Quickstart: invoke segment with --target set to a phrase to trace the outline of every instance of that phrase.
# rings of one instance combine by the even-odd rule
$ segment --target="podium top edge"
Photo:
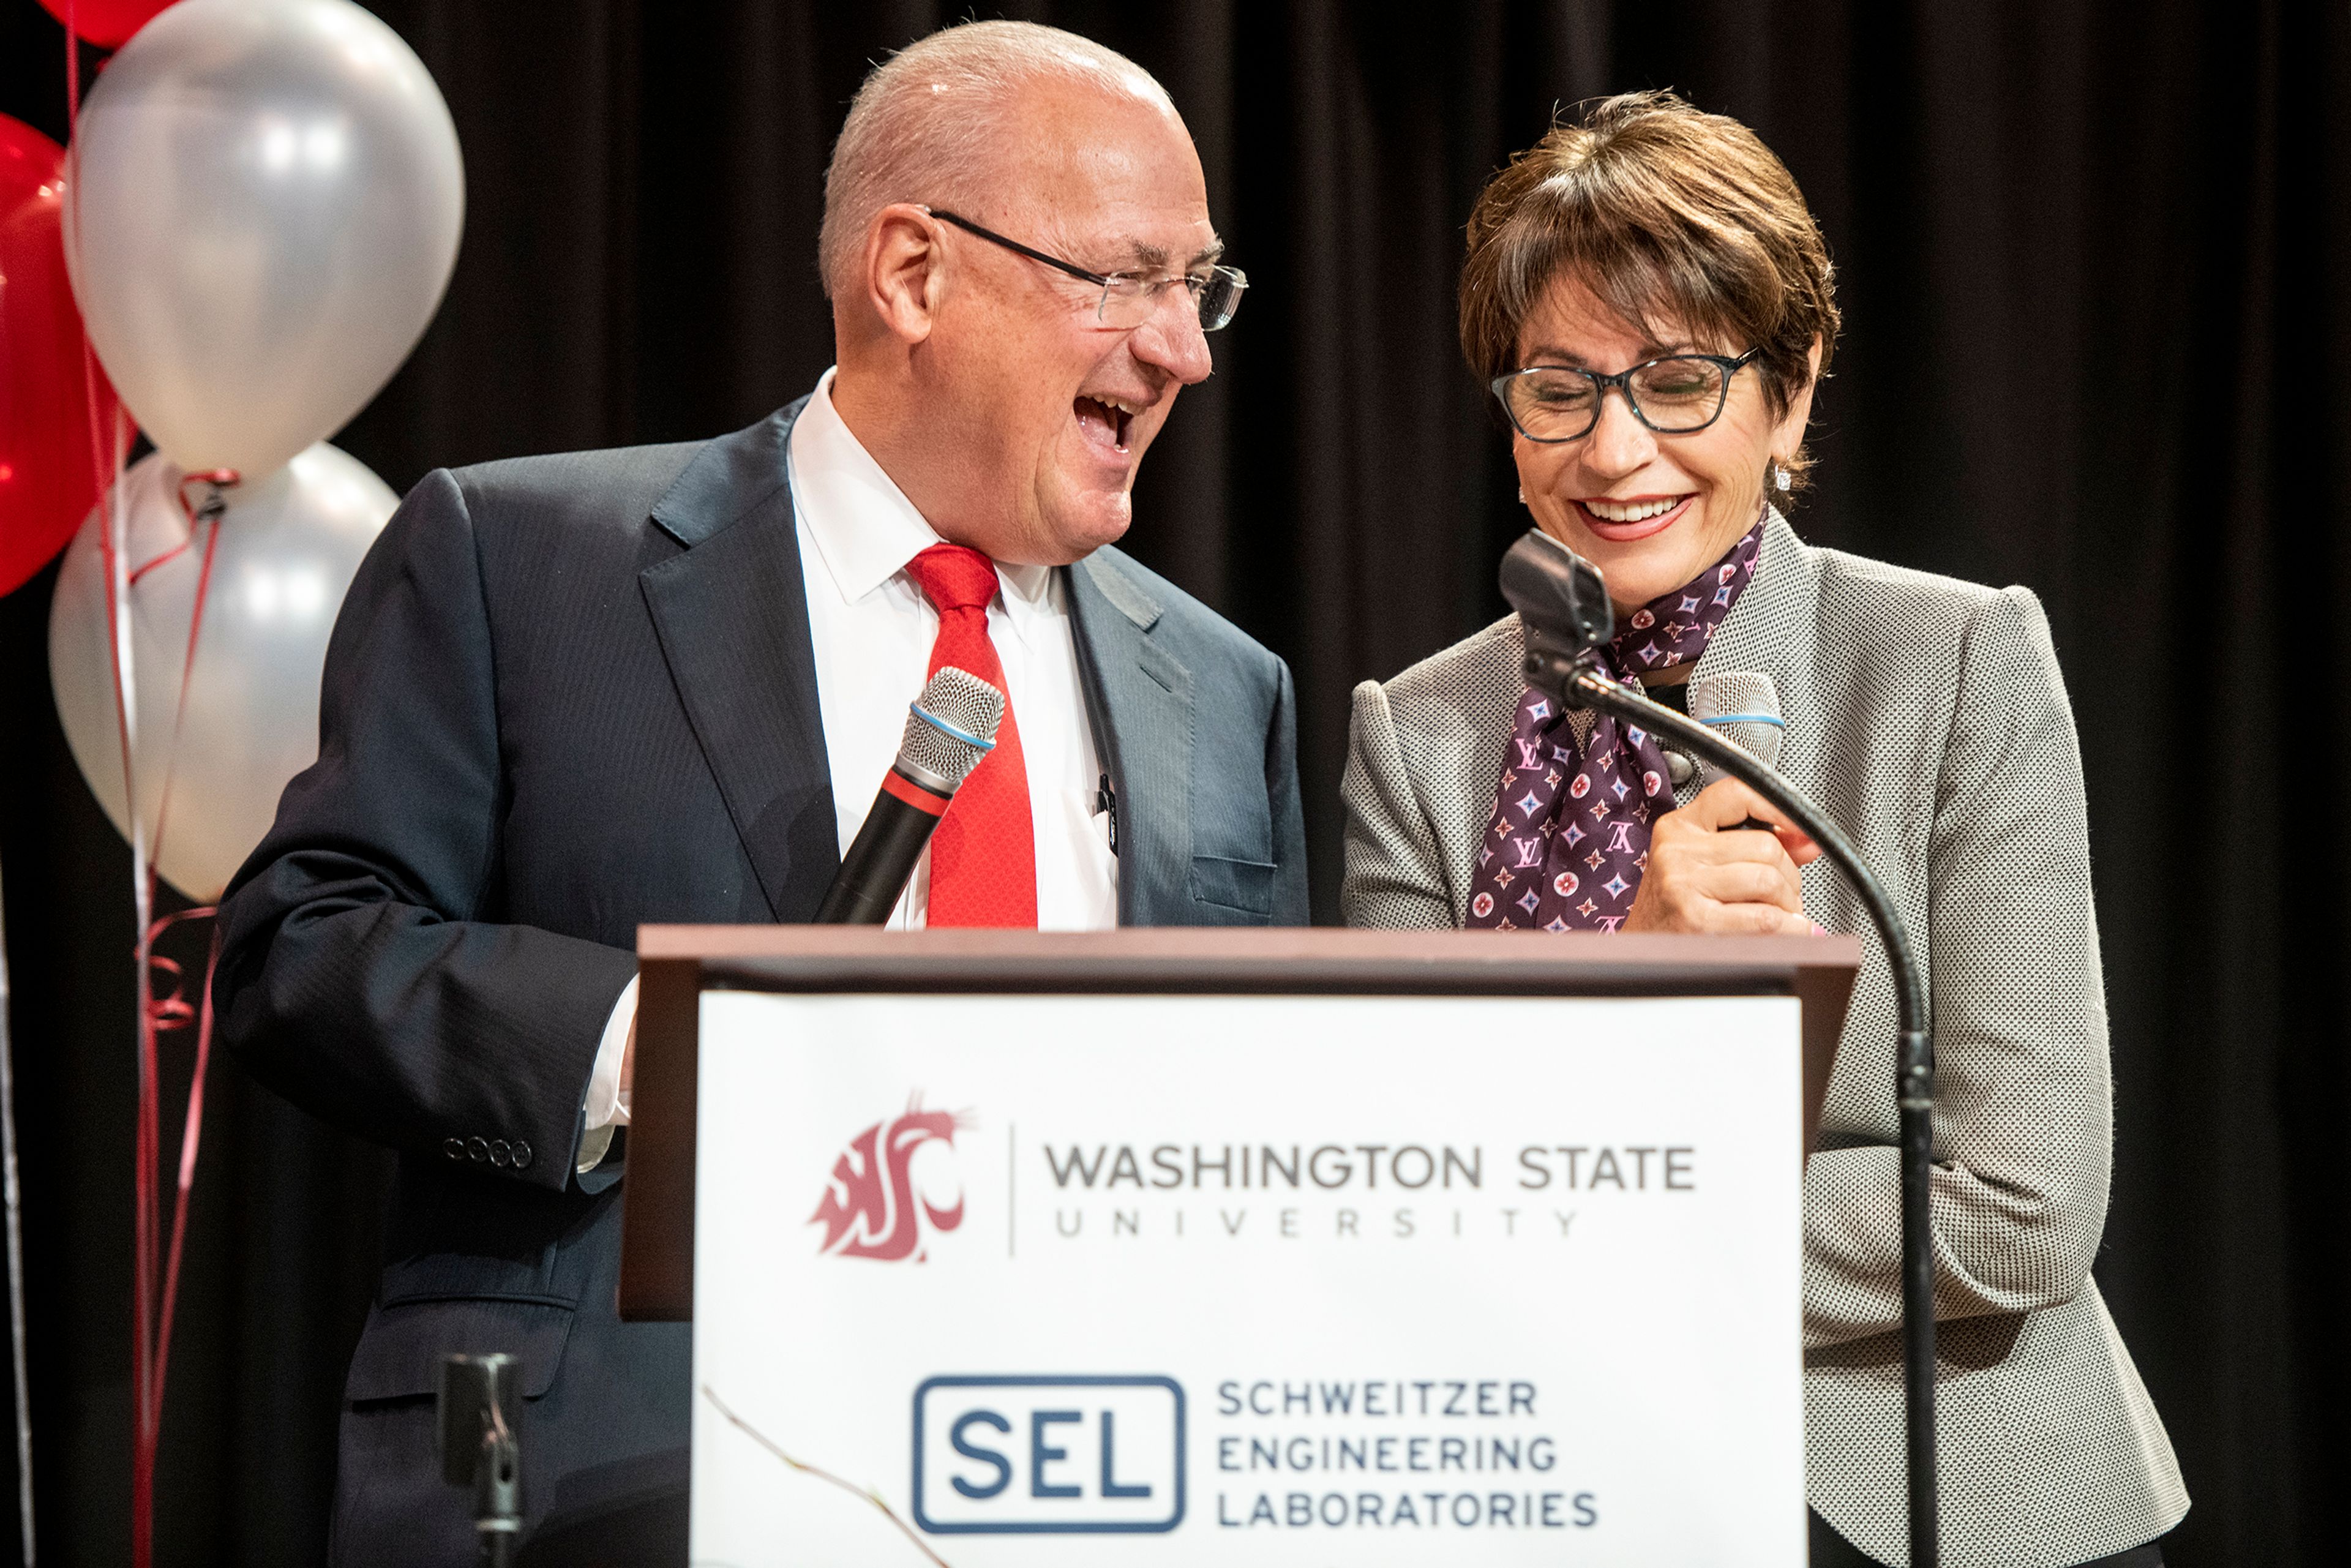
[[[1861,958],[1861,943],[1851,936],[1740,937],[1472,931],[1370,931],[1331,928],[1135,928],[1084,933],[954,929],[894,932],[872,927],[747,925],[641,926],[637,951],[643,967],[693,965],[705,988],[798,991],[820,990],[1021,991],[1042,990],[1577,994],[1788,991],[1800,980],[1849,984]]]

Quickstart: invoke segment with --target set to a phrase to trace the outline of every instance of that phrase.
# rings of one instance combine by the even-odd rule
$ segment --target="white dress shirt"
[[[899,748],[911,703],[925,684],[939,617],[904,567],[940,538],[840,417],[830,396],[835,371],[828,370],[789,433],[788,465],[840,846],[846,852]],[[998,565],[999,592],[987,608],[988,631],[1003,667],[1027,769],[1034,834],[1038,927],[1049,930],[1105,929],[1117,924],[1117,862],[1110,845],[1111,819],[1097,810],[1103,774],[1091,731],[1061,574],[1050,567]],[[591,1138],[582,1141],[582,1169],[601,1159],[611,1126],[628,1120],[617,1099],[621,1061],[633,1022],[637,990],[633,979],[614,1008],[601,1041],[584,1110]],[[897,930],[925,924],[929,880],[927,850],[887,924]]]

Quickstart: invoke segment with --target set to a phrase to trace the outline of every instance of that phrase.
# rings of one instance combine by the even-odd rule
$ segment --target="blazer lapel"
[[[1732,672],[1758,672],[1771,676],[1781,698],[1783,737],[1776,768],[1786,775],[1808,754],[1817,716],[1807,712],[1802,695],[1811,689],[1804,672],[1792,667],[1792,661],[1808,656],[1812,643],[1796,635],[1813,622],[1817,612],[1820,571],[1814,552],[1802,541],[1775,508],[1768,518],[1756,573],[1692,671],[1693,682]],[[1699,776],[1694,774],[1689,782],[1676,788],[1677,804],[1687,805],[1697,790]]]
[[[1811,620],[1818,595],[1818,569],[1811,552],[1775,509],[1767,521],[1756,573],[1692,671],[1693,680],[1728,672],[1758,671],[1781,678],[1782,654],[1792,635]]]
[[[789,432],[801,404],[797,402],[757,425],[705,444],[653,508],[652,521],[683,546],[684,552],[642,571],[639,580],[676,687],[772,913],[782,922],[811,918],[838,865],[836,819],[818,701],[814,657],[785,458]]]
[[[1108,551],[1099,551],[1065,571],[1076,648],[1092,725],[1117,797],[1120,923],[1123,925],[1178,925],[1189,899],[1188,873],[1192,856],[1191,775],[1193,685],[1190,670],[1148,635],[1161,617],[1161,607],[1119,570]]]

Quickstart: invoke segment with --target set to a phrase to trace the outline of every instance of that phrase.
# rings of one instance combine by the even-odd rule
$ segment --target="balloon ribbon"
[[[213,919],[217,907],[204,905],[154,919],[152,910],[177,755],[222,519],[227,507],[223,489],[240,481],[235,471],[223,469],[183,476],[176,495],[190,528],[182,543],[131,570],[110,561],[108,578],[117,650],[128,652],[128,594],[114,594],[118,580],[125,589],[192,547],[202,527],[204,540],[170,741],[167,747],[152,850],[138,853],[143,831],[131,767],[131,688],[118,663],[118,721],[125,744],[126,815],[133,829],[135,890],[141,931],[136,956],[140,981],[137,1113],[134,1137],[134,1287],[136,1298],[133,1378],[135,1398],[132,1520],[134,1568],[151,1568],[153,1483],[162,1423],[165,1381],[189,1206],[201,1134],[204,1086],[214,1020],[211,988],[220,950],[217,927],[211,934],[202,989],[194,1002],[185,998],[185,974],[177,961],[155,953],[156,939],[181,923]],[[157,1186],[161,1138],[158,1037],[193,1029],[193,1066],[185,1110],[168,1249],[163,1250],[161,1203]],[[209,486],[202,503],[193,502],[187,487],[198,482]],[[169,978],[170,990],[157,995],[157,977]],[[112,549],[127,542],[109,536]]]
[[[108,517],[100,533],[118,736],[124,774],[124,797],[133,862],[133,894],[138,929],[137,1107],[134,1134],[134,1328],[132,1372],[134,1400],[131,1515],[132,1568],[152,1568],[154,1473],[162,1422],[164,1385],[189,1206],[201,1134],[204,1092],[214,1019],[211,988],[220,950],[216,927],[210,937],[202,991],[193,1003],[184,996],[185,974],[177,961],[155,954],[155,940],[178,924],[214,918],[215,907],[198,907],[154,919],[156,872],[171,801],[171,786],[225,499],[221,491],[240,482],[235,471],[222,469],[183,476],[177,495],[190,528],[181,544],[132,570],[127,564],[128,525],[120,483],[131,444],[129,422],[118,405],[110,444],[102,428],[97,359],[85,328],[82,341],[85,400],[93,475]],[[199,524],[205,533],[152,847],[144,831],[133,765],[136,714],[129,590],[150,572],[193,547]],[[161,1136],[157,1037],[193,1028],[195,1039],[168,1249],[159,1255],[162,1227],[157,1180]],[[78,124],[80,100],[80,57],[72,0],[68,0],[65,53],[69,126]],[[210,486],[203,504],[192,504],[186,487],[193,482]],[[26,1564],[33,1563],[29,1511],[25,1522]],[[79,182],[77,169],[67,195],[78,208]],[[157,976],[168,977],[171,988],[158,996]],[[78,243],[78,222],[67,226]]]

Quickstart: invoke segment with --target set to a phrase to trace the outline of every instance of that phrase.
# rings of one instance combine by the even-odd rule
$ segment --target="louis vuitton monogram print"
[[[1666,758],[1654,735],[1605,715],[1597,716],[1583,747],[1554,699],[1531,686],[1522,693],[1505,754],[1495,805],[1472,877],[1466,924],[1472,928],[1616,931],[1629,914],[1646,862],[1653,821],[1676,806]],[[1760,520],[1720,561],[1677,591],[1661,596],[1635,612],[1600,655],[1607,670],[1629,685],[1643,674],[1697,662],[1753,575],[1764,528]]]

